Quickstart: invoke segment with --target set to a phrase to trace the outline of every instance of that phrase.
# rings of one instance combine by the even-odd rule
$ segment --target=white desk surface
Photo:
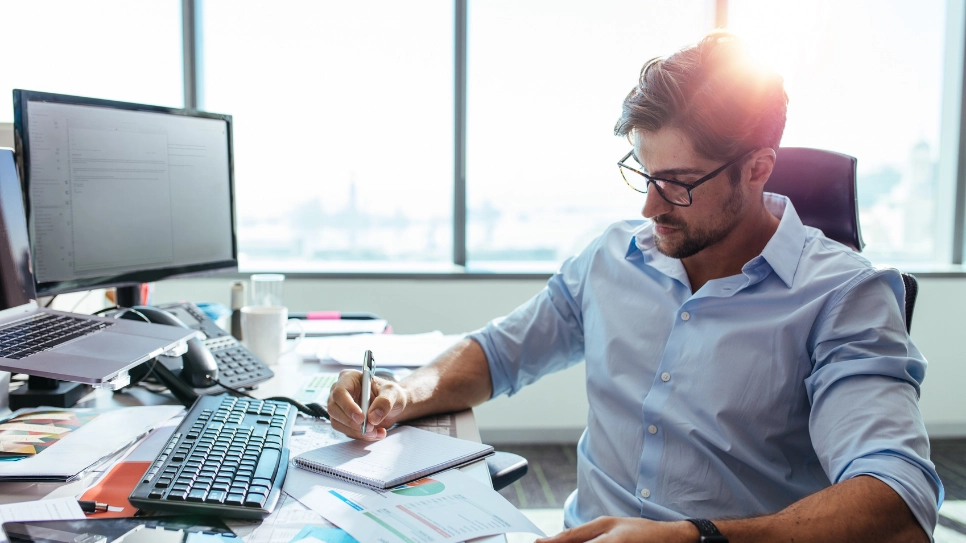
[[[282,358],[278,364],[271,366],[276,377],[259,385],[251,394],[260,398],[275,396],[293,396],[308,377],[318,372],[346,370],[345,366],[322,365],[317,362],[303,362],[299,355],[291,353]],[[53,498],[79,495],[92,483],[86,479],[72,483],[0,483],[0,503],[22,502],[46,497]],[[117,393],[105,390],[95,390],[76,406],[109,409],[127,406],[177,404],[176,400],[169,395],[153,393],[137,386]],[[466,410],[455,414],[456,433],[459,438],[480,442],[480,435],[472,410]],[[488,485],[492,485],[485,459],[461,468],[462,471]],[[475,543],[506,543],[506,536],[501,535],[471,540]]]

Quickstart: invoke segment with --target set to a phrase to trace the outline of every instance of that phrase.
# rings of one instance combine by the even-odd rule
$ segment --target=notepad
[[[402,426],[388,432],[387,437],[377,442],[355,440],[327,446],[304,453],[294,459],[295,464],[302,468],[378,489],[388,489],[447,469],[465,464],[493,453],[493,447],[465,440],[450,437],[408,426]]]

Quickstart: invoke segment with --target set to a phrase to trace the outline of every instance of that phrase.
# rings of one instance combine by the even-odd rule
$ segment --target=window
[[[7,45],[0,71],[0,101],[0,122],[13,122],[11,90],[15,88],[178,107],[183,106],[181,1],[175,0],[146,0],[135,2],[120,0],[91,0],[83,2],[57,0],[41,2],[3,2],[0,6],[0,17],[3,21],[3,39]]]
[[[939,175],[944,79],[960,75],[944,72],[946,49],[946,0],[933,0],[911,3],[901,0],[818,0],[810,2],[775,2],[768,0],[729,0],[729,26],[747,39],[765,62],[772,63],[784,77],[789,98],[788,119],[782,145],[822,148],[849,154],[858,158],[858,193],[862,233],[867,245],[863,255],[877,263],[939,262],[949,260],[954,200],[950,183],[942,183]],[[961,29],[959,39],[951,42],[962,48]]]
[[[203,109],[233,114],[240,267],[245,271],[449,271],[452,267],[453,159],[453,3],[396,1],[271,3],[210,0],[203,3],[201,102]]]
[[[697,41],[714,26],[713,1],[645,2],[634,0],[613,0],[590,3],[575,0],[470,0],[468,13],[467,200],[467,268],[471,270],[516,271],[552,271],[564,259],[580,250],[614,221],[639,218],[645,197],[626,188],[615,164],[630,147],[627,141],[612,135],[625,96],[636,84],[640,69],[648,59],[673,52],[675,48]]]
[[[915,271],[963,264],[953,241],[966,238],[961,218],[966,201],[956,202],[959,151],[966,6],[955,0],[816,0],[810,3],[764,0],[451,0],[342,2],[191,0],[196,17],[183,18],[179,0],[49,2],[0,2],[9,50],[0,73],[0,94],[19,88],[180,107],[184,104],[182,24],[196,24],[196,56],[198,108],[233,115],[239,251],[241,271],[417,273],[454,271],[547,274],[617,220],[639,219],[645,197],[626,188],[614,163],[628,150],[628,142],[611,134],[623,100],[646,61],[697,41],[722,18],[784,76],[791,103],[783,144],[827,149],[857,156],[861,224],[869,260]],[[12,107],[0,107],[0,142],[7,141]],[[465,140],[465,173],[453,171],[464,164],[456,144]],[[465,209],[457,199],[465,182]],[[465,120],[453,113],[465,104]],[[454,221],[465,221],[465,237]]]

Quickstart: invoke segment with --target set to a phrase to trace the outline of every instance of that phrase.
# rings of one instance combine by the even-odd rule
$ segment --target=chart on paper
[[[314,473],[305,473],[302,477],[286,479],[285,490],[305,505],[321,514],[359,541],[378,541],[388,543],[453,543],[479,537],[510,532],[530,532],[543,535],[537,527],[496,492],[457,470],[451,470],[385,491],[378,491]]]

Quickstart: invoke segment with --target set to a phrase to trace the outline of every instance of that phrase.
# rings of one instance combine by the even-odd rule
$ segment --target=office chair
[[[864,248],[858,217],[858,205],[856,193],[856,158],[848,155],[817,149],[788,147],[778,149],[775,167],[765,186],[765,190],[786,196],[790,199],[804,224],[820,229],[826,236],[859,252]],[[918,292],[918,282],[912,274],[901,273],[905,289],[905,319],[907,331],[911,331],[912,316]]]

